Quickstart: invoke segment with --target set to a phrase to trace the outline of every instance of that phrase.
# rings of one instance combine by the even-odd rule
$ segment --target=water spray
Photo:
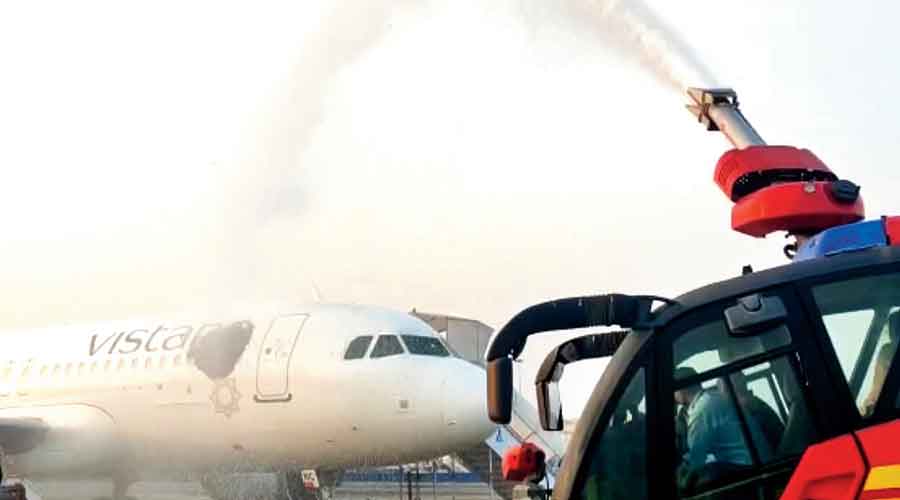
[[[627,55],[632,56],[659,81],[667,87],[679,93],[686,91],[685,81],[700,81],[712,86],[717,82],[712,73],[700,59],[695,50],[691,48],[677,32],[665,23],[641,0],[581,0],[580,7],[598,21],[611,42]]]

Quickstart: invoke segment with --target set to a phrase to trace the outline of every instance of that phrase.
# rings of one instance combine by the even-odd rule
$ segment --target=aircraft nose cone
[[[454,439],[467,445],[473,445],[483,441],[492,433],[494,426],[488,418],[486,403],[486,373],[482,368],[461,359],[453,359],[451,368],[444,381],[443,408],[443,420],[449,434],[453,435]]]

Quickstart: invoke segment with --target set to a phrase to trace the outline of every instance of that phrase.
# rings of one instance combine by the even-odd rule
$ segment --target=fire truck
[[[551,488],[543,486],[541,451],[527,443],[506,453],[503,466],[507,478],[528,481],[533,495],[550,495],[557,500],[658,499],[900,499],[900,363],[895,356],[900,338],[900,216],[866,219],[859,186],[839,177],[808,149],[767,145],[741,112],[736,93],[730,89],[689,89],[689,110],[707,130],[721,131],[734,147],[717,162],[714,179],[732,203],[732,229],[757,238],[784,230],[791,239],[785,250],[789,264],[757,272],[746,266],[738,277],[705,286],[674,298],[612,294],[565,298],[534,305],[514,316],[495,336],[487,352],[489,416],[498,424],[510,421],[513,363],[533,333],[596,327],[603,332],[580,336],[560,345],[545,358],[534,381],[542,426],[547,430],[563,429],[559,384],[566,365],[588,359],[609,359],[579,419]]]

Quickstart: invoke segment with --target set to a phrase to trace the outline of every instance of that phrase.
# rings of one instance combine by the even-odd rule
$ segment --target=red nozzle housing
[[[542,476],[545,464],[545,454],[542,450],[532,443],[524,443],[524,444],[510,448],[505,454],[502,460],[502,472],[504,480],[519,481],[523,481],[529,478]]]
[[[722,155],[717,164],[713,179],[729,199],[736,202],[745,196],[774,183],[792,180],[837,180],[837,178],[825,164],[809,150],[786,146],[771,146],[750,146],[744,149],[733,149]]]
[[[746,196],[736,203],[732,210],[732,228],[736,231],[756,237],[762,237],[776,231],[787,231],[800,234],[814,234],[831,227],[861,221],[864,217],[864,205],[861,197],[851,204],[839,203],[831,194],[831,182],[793,182],[784,184],[773,185]]]
[[[857,185],[839,179],[821,160],[808,150],[785,146],[754,145],[743,149],[736,149],[726,152],[717,163],[714,179],[720,188],[735,204],[732,210],[732,229],[756,237],[762,237],[777,230],[799,234],[813,234],[828,228],[858,221],[864,219],[864,207]]]

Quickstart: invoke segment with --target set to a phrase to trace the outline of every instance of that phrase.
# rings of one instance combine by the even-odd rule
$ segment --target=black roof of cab
[[[736,296],[748,295],[780,283],[794,282],[827,274],[875,265],[896,263],[900,262],[900,246],[875,248],[827,257],[792,263],[710,284],[688,292],[674,299],[676,303],[662,306],[657,312],[658,323],[666,323],[686,312],[699,306],[706,305],[724,298]]]

